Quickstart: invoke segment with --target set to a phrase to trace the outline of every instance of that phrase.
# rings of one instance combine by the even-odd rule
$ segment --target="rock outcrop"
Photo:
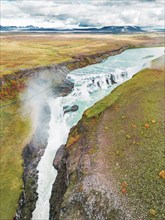
[[[54,166],[56,170],[60,170],[61,168],[62,161],[65,153],[65,145],[61,145],[61,147],[57,150],[54,161],[53,162],[53,166]]]
[[[72,106],[64,106],[63,111],[64,109],[64,114],[69,112],[73,112],[77,111],[79,107],[77,106],[79,105],[74,105]]]

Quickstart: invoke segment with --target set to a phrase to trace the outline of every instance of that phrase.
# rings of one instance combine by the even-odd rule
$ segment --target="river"
[[[51,118],[49,124],[49,133],[48,144],[46,148],[45,152],[40,161],[37,168],[38,172],[38,190],[37,188],[38,198],[35,210],[34,209],[32,220],[49,220],[49,200],[51,195],[52,185],[55,180],[57,173],[52,164],[57,150],[61,145],[66,143],[68,135],[70,128],[74,126],[81,118],[84,111],[88,108],[111,92],[114,88],[126,81],[130,79],[134,74],[150,65],[150,61],[164,54],[164,47],[159,47],[155,48],[147,48],[131,49],[127,50],[120,54],[109,58],[101,63],[88,66],[84,68],[78,69],[73,71],[68,74],[67,79],[74,83],[74,88],[72,92],[68,95],[64,97],[60,97],[54,98],[50,97],[47,101],[51,111]],[[64,114],[64,109],[68,109],[74,105],[78,105],[78,110],[74,112],[68,112]]]

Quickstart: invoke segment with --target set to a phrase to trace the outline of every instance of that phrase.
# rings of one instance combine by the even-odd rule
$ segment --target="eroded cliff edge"
[[[48,97],[51,89],[51,96],[54,95],[55,97],[60,96],[64,96],[71,92],[73,84],[66,80],[66,76],[71,70],[83,67],[92,64],[100,62],[110,56],[118,54],[122,52],[129,47],[125,46],[115,50],[107,51],[87,56],[73,57],[74,61],[65,62],[60,64],[43,67],[34,68],[34,69],[23,70],[11,75],[4,75],[1,79],[2,88],[10,84],[10,81],[16,80],[21,83],[25,84],[25,89],[29,83],[30,87],[36,87],[41,83],[42,91],[46,88],[50,88],[47,95]],[[22,155],[24,160],[23,169],[24,167],[23,180],[23,188],[18,205],[14,219],[18,220],[21,219],[32,219],[32,212],[34,211],[36,202],[38,197],[37,192],[36,193],[37,187],[38,173],[36,169],[41,157],[44,153],[45,149],[47,145],[48,133],[47,134],[49,119],[50,121],[50,111],[49,107],[47,103],[43,103],[41,111],[42,113],[41,115],[45,114],[44,120],[39,119],[39,124],[30,141],[24,149]],[[40,127],[45,128],[41,131]],[[15,102],[10,103],[14,104]]]
[[[71,71],[72,70],[84,67],[88,65],[89,65],[101,62],[102,61],[110,56],[113,56],[121,53],[125,50],[133,46],[127,46],[127,45],[118,48],[114,50],[109,50],[102,52],[94,54],[86,55],[73,56],[71,61],[64,62],[59,64],[55,64],[46,66],[37,67],[29,69],[23,69],[11,74],[2,75],[0,78],[0,84],[2,87],[2,91],[3,93],[3,89],[11,82],[9,81],[16,80],[22,82],[23,84],[25,83],[27,79],[35,77],[35,78],[40,77],[40,76],[43,72],[50,73],[53,75],[57,70],[57,72],[61,71],[60,72],[59,74],[64,75],[66,76],[67,72]]]
[[[158,219],[160,220],[165,218],[164,204],[164,177],[161,175],[164,168],[164,159],[165,155],[164,148],[164,73],[163,61],[158,60],[153,62],[150,69],[146,69],[138,73],[133,78],[117,88],[108,96],[86,111],[77,125],[70,132],[66,146],[59,149],[55,158],[54,165],[58,171],[58,175],[54,184],[50,201],[50,220],[97,219],[121,220],[125,219],[130,220],[141,220]],[[162,65],[155,65],[160,62]]]

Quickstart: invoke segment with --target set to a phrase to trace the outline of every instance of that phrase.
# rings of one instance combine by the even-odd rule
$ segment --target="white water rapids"
[[[131,49],[126,51],[119,55],[112,57],[110,57],[105,61],[99,64],[92,65],[81,69],[76,70],[71,72],[67,77],[70,81],[74,83],[74,90],[68,96],[55,98],[50,97],[47,101],[51,111],[51,119],[49,125],[49,133],[48,144],[46,148],[45,152],[40,161],[37,167],[38,172],[38,190],[37,188],[38,198],[35,210],[34,209],[32,220],[49,220],[49,200],[51,195],[52,185],[55,180],[57,173],[52,164],[57,150],[62,144],[65,144],[71,127],[73,127],[80,119],[84,111],[106,95],[110,93],[115,87],[129,79],[136,73],[142,69],[148,66],[150,61],[158,57],[164,53],[164,48],[160,48],[151,48]],[[64,114],[63,107],[70,106],[74,105],[78,105],[79,109],[75,112],[71,112]],[[116,83],[112,84],[114,80]]]

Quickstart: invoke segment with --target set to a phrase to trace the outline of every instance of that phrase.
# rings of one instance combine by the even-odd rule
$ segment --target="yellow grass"
[[[1,50],[0,71],[1,75],[12,73],[17,71],[21,69],[60,63],[65,61],[72,60],[74,55],[93,54],[108,50],[113,50],[125,45],[135,46],[154,45],[163,44],[163,35],[154,34],[150,35],[146,34],[132,35],[92,35],[88,34],[84,35],[80,34],[66,34],[62,35],[56,34],[13,34],[9,35],[4,33],[0,38],[1,42]]]

